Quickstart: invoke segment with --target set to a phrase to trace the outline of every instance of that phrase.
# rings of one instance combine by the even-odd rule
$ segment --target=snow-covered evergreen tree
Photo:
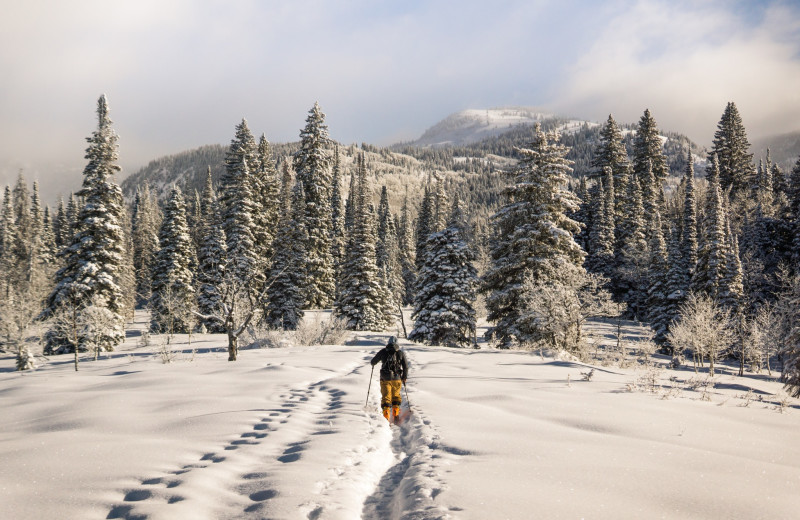
[[[635,177],[631,176],[626,183],[627,191],[621,203],[622,214],[618,221],[616,237],[617,243],[615,248],[617,272],[615,278],[617,291],[622,293],[624,299],[632,316],[642,319],[646,316],[646,287],[648,254],[648,243],[645,236],[646,226],[640,186],[638,181]]]
[[[425,248],[428,236],[431,234],[433,226],[434,204],[434,196],[430,190],[430,186],[427,183],[424,188],[423,196],[418,214],[415,232],[416,242],[415,252],[416,250],[415,266],[418,273],[422,268],[425,256]]]
[[[108,310],[114,316],[113,325],[105,331],[97,348],[110,351],[124,339],[122,308],[122,297],[119,285],[120,267],[123,262],[124,235],[121,222],[123,200],[120,188],[113,180],[114,172],[121,170],[117,164],[117,135],[112,129],[105,95],[98,99],[98,128],[87,140],[89,144],[85,157],[89,161],[84,170],[83,186],[79,193],[84,202],[76,221],[75,231],[64,255],[64,266],[56,274],[56,285],[48,300],[46,315],[52,315],[65,306],[84,309],[93,303]],[[52,329],[45,348],[48,353],[71,351],[82,347],[85,338],[78,336],[78,345],[74,345],[70,339]]]
[[[370,191],[363,154],[358,157],[356,193],[351,194],[353,209],[353,226],[348,237],[345,260],[342,269],[343,276],[341,281],[339,295],[334,308],[336,314],[345,320],[347,328],[351,330],[364,330],[383,331],[394,322],[394,311],[390,294],[381,282],[376,260],[377,233],[375,219],[369,203]]]
[[[179,187],[173,187],[164,211],[164,216],[159,233],[159,242],[160,248],[155,255],[152,266],[153,279],[152,284],[152,294],[150,302],[151,316],[150,331],[156,333],[190,333],[196,320],[192,312],[194,308],[196,295],[193,283],[192,265],[195,253],[186,218],[186,207]]]
[[[656,122],[647,108],[639,121],[633,144],[633,169],[635,177],[643,184],[644,199],[654,198],[659,205],[664,203],[662,186],[668,174],[669,170],[663,150],[663,142],[659,134]],[[649,181],[647,172],[650,168],[654,181]]]
[[[692,154],[688,151],[687,168],[683,179],[684,193],[681,245],[681,268],[682,279],[680,283],[680,288],[683,295],[687,295],[696,271],[698,259],[697,218],[697,212],[694,188],[694,171]]]
[[[602,175],[605,179],[605,167],[610,168],[613,176],[615,190],[618,195],[626,193],[626,185],[629,175],[630,165],[621,132],[613,116],[609,115],[608,119],[600,132],[600,141],[596,147],[592,165],[595,169],[593,174],[597,177]],[[621,197],[616,201],[614,217],[621,216]],[[606,194],[609,194],[609,186],[605,185]]]
[[[235,136],[231,143],[225,159],[225,172],[222,178],[219,199],[221,209],[223,229],[226,239],[227,258],[226,272],[236,280],[236,284],[252,296],[258,294],[263,282],[262,262],[256,251],[254,233],[254,213],[256,209],[252,187],[251,171],[258,167],[257,150],[255,140],[247,125],[246,119],[236,126]]]
[[[65,207],[63,197],[59,197],[56,215],[53,225],[56,245],[59,252],[63,248],[68,232],[68,225]]]
[[[393,303],[399,304],[402,300],[404,291],[402,273],[399,258],[397,230],[394,218],[389,207],[387,187],[382,186],[378,212],[376,255],[376,262],[383,285],[391,293]]]
[[[457,196],[454,200],[452,212],[445,229],[429,235],[423,267],[419,274],[413,317],[415,321],[414,328],[408,336],[413,341],[451,347],[465,347],[474,342],[475,334],[476,313],[473,307],[478,280],[477,271],[473,264],[476,256],[466,241],[466,221]]]
[[[151,267],[155,253],[160,248],[158,238],[158,231],[161,225],[162,216],[155,195],[151,193],[149,185],[145,183],[143,187],[138,189],[134,201],[132,220],[133,267],[136,279],[136,293],[139,303],[148,303],[153,292],[151,287],[153,276]]]
[[[703,238],[702,247],[698,254],[697,268],[692,281],[692,285],[695,292],[702,291],[714,300],[719,300],[721,288],[725,273],[726,258],[727,254],[725,236],[725,214],[721,189],[719,179],[719,169],[716,156],[712,156],[712,163],[706,202],[706,216],[702,227],[703,231]]]
[[[654,334],[654,341],[658,344],[664,344],[672,318],[670,313],[669,292],[669,270],[667,254],[667,249],[662,230],[662,223],[660,214],[657,210],[651,215],[648,226],[649,250],[646,294],[647,300],[647,312]]]
[[[275,252],[273,247],[277,226],[278,219],[280,182],[270,144],[262,134],[257,149],[257,168],[251,177],[252,182],[254,206],[253,217],[253,231],[254,245],[256,249],[256,258],[259,262],[257,269],[263,273],[260,283],[264,281],[270,260]]]
[[[306,118],[306,125],[300,134],[300,149],[294,154],[293,163],[297,181],[302,183],[306,199],[306,208],[305,227],[308,234],[308,242],[306,246],[306,275],[307,305],[312,308],[326,308],[331,305],[336,291],[334,258],[331,249],[332,221],[331,194],[331,157],[329,149],[331,144],[323,113],[316,102]]]
[[[305,227],[305,197],[302,182],[298,181],[292,188],[292,178],[288,163],[284,163],[283,172],[280,217],[276,240],[277,246],[269,274],[267,303],[264,314],[264,320],[272,329],[295,330],[302,319],[304,314],[303,310],[306,299],[306,256],[307,233]]]
[[[220,221],[219,208],[213,186],[210,169],[209,168],[200,204],[202,218],[200,222],[201,234],[200,248],[197,252],[198,263],[196,276],[198,313],[206,317],[199,320],[208,333],[220,333],[224,332],[223,322],[209,317],[222,315],[222,296],[221,291],[224,281],[226,257],[226,244],[224,232]]]
[[[337,284],[337,295],[338,293],[338,284],[341,277],[341,264],[344,260],[345,236],[345,216],[342,201],[342,171],[341,160],[338,146],[335,146],[334,153],[332,176],[331,203],[331,251],[336,272],[335,277]]]
[[[505,345],[514,340],[525,341],[537,333],[529,328],[536,325],[528,320],[522,323],[521,318],[527,311],[523,292],[526,283],[555,284],[574,278],[574,274],[583,272],[584,253],[575,241],[574,236],[580,229],[578,223],[567,217],[566,213],[577,208],[578,199],[566,189],[571,162],[564,158],[568,150],[564,145],[549,143],[558,139],[557,134],[546,135],[537,124],[534,139],[529,148],[517,150],[522,158],[513,173],[513,182],[503,190],[508,201],[492,218],[496,237],[491,246],[491,266],[483,278],[481,290],[487,293],[488,320],[495,324],[487,334],[498,336]]]
[[[724,192],[731,186],[734,196],[741,193],[746,194],[752,186],[753,170],[752,164],[753,156],[749,151],[750,147],[742,120],[735,103],[729,101],[718,124],[712,143],[712,147],[709,153],[709,162],[715,154],[719,165],[720,186]]]
[[[400,266],[403,283],[403,295],[401,303],[407,305],[413,302],[416,284],[417,272],[415,263],[413,243],[413,235],[411,222],[408,205],[408,196],[406,195],[404,200],[398,225],[397,237],[398,239],[398,261]]]

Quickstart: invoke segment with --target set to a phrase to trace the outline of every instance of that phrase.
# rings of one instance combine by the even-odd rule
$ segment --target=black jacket
[[[389,381],[394,380],[406,380],[408,373],[408,367],[405,355],[402,350],[396,351],[390,346],[386,346],[381,350],[372,358],[371,363],[373,366],[380,362],[382,363],[382,367],[380,371],[380,379]],[[401,368],[399,373],[389,370],[387,362],[393,354],[397,356],[399,360]]]

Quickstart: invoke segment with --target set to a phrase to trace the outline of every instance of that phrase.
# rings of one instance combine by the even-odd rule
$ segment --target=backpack
[[[396,374],[402,374],[401,351],[395,351],[390,353],[386,360],[385,364],[385,368],[390,372]]]

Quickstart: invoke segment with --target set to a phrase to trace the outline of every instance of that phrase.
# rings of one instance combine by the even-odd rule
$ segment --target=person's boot
[[[388,421],[391,423],[392,423],[392,419],[390,415],[390,410],[392,410],[388,407],[384,407],[382,410],[383,415],[386,419]]]
[[[398,422],[400,414],[400,407],[398,406],[393,406],[392,409],[393,414],[393,418],[394,420],[389,422],[395,422],[393,423],[398,424]]]

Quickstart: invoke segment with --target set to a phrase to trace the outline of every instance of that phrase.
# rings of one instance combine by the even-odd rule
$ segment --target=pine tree
[[[234,279],[237,287],[252,296],[259,293],[259,286],[263,286],[263,272],[258,271],[262,264],[255,247],[254,228],[254,213],[256,209],[252,189],[251,171],[257,166],[257,153],[255,141],[245,119],[236,128],[235,136],[231,143],[225,159],[225,172],[222,178],[219,201],[221,208],[223,229],[226,239],[227,258],[226,273]]]
[[[82,207],[82,202],[76,197],[74,193],[71,194],[67,205],[66,214],[67,225],[63,228],[64,238],[65,241],[63,247],[68,247],[72,242],[73,236],[76,230],[78,218]]]
[[[645,199],[654,198],[660,206],[664,203],[662,186],[667,177],[669,170],[663,150],[663,142],[658,131],[657,125],[650,112],[647,108],[639,122],[633,143],[633,169],[635,178],[642,183]],[[653,180],[649,181],[648,168],[651,172]]]
[[[426,185],[418,214],[415,233],[416,237],[416,249],[415,266],[418,273],[421,269],[424,262],[426,244],[428,236],[431,234],[433,226],[434,204],[434,197],[430,189],[429,185]]]
[[[69,234],[67,217],[63,197],[59,197],[56,217],[54,220],[54,230],[56,246],[59,251],[64,247],[67,238]]]
[[[647,312],[654,334],[654,341],[658,344],[664,344],[672,318],[669,309],[669,270],[666,245],[663,235],[660,213],[657,211],[652,214],[648,224],[649,250],[647,281]]]
[[[264,315],[266,323],[273,328],[287,330],[295,330],[302,319],[304,314],[306,275],[306,246],[308,239],[305,227],[305,210],[306,200],[302,182],[298,181],[292,189],[291,173],[286,163],[283,172],[280,219],[276,240],[282,247],[277,248],[270,270],[268,282],[269,286],[268,300]]]
[[[513,182],[503,190],[508,201],[492,218],[496,237],[491,246],[491,266],[483,278],[481,290],[487,293],[488,320],[495,324],[488,334],[498,336],[506,346],[513,340],[525,341],[535,333],[527,322],[523,324],[520,319],[525,314],[523,288],[528,281],[539,284],[565,284],[583,271],[584,254],[572,236],[579,231],[579,225],[566,216],[566,212],[576,209],[578,201],[572,193],[565,189],[571,169],[565,156],[568,148],[548,141],[557,141],[558,134],[545,135],[538,124],[535,128],[535,138],[528,149],[518,149],[521,159],[513,174]]]
[[[381,283],[375,252],[377,237],[375,218],[369,204],[369,189],[363,153],[358,159],[356,193],[351,194],[353,206],[353,227],[348,237],[345,262],[342,267],[343,276],[338,299],[335,303],[335,313],[345,320],[347,328],[351,330],[364,330],[383,331],[393,323],[393,308],[390,294]]]
[[[186,207],[179,187],[173,187],[168,200],[159,234],[159,243],[160,247],[155,256],[152,267],[153,279],[150,306],[152,312],[150,330],[155,333],[188,333],[192,330],[195,320],[192,314],[195,302],[195,290],[193,284],[192,266],[194,255],[194,246],[189,231],[186,215]]]
[[[795,220],[800,220],[800,157],[799,157],[789,175],[787,189],[787,195],[791,211],[792,218]]]
[[[305,227],[308,234],[306,273],[307,305],[313,308],[329,308],[335,294],[335,269],[331,246],[331,159],[329,149],[331,142],[319,105],[315,103],[306,120],[306,125],[300,134],[300,150],[294,155],[293,162],[297,180],[302,183],[306,199]]]
[[[402,299],[402,291],[403,283],[398,256],[397,232],[393,216],[390,210],[386,186],[382,186],[378,212],[376,255],[376,262],[383,286],[392,296],[394,302],[399,303]]]
[[[135,291],[139,305],[149,302],[152,293],[152,286],[153,273],[151,268],[154,256],[160,247],[158,237],[158,231],[161,225],[162,218],[157,200],[150,190],[149,186],[146,182],[143,187],[137,191],[134,201],[131,230],[132,236],[133,256],[132,261],[135,274]]]
[[[335,277],[337,284],[337,295],[338,293],[338,284],[341,277],[341,264],[344,259],[345,237],[345,216],[342,203],[342,176],[340,155],[338,145],[334,150],[334,157],[332,175],[331,206],[331,252],[335,267]]]
[[[617,291],[623,293],[623,298],[628,305],[628,309],[634,317],[643,318],[646,314],[645,310],[647,261],[649,256],[648,245],[645,234],[646,229],[642,196],[638,180],[634,177],[627,180],[627,192],[621,203],[622,214],[617,226],[615,253],[617,270],[614,278]]]
[[[346,234],[349,233],[353,226],[353,197],[357,190],[356,187],[357,174],[351,172],[348,195],[345,206],[344,222],[344,226]]]
[[[445,229],[429,236],[423,268],[419,274],[413,318],[415,322],[414,328],[408,336],[413,341],[452,347],[466,347],[475,341],[476,314],[473,305],[478,281],[476,269],[473,264],[475,255],[467,243],[465,234],[466,223],[457,195],[454,200],[452,212]]]
[[[681,268],[682,279],[680,283],[680,289],[684,297],[688,292],[692,281],[695,277],[695,273],[697,269],[698,253],[696,201],[694,191],[694,170],[691,152],[688,152],[687,167],[684,177],[684,197],[681,245]]]
[[[719,169],[716,156],[712,156],[712,164],[706,203],[706,215],[703,227],[703,245],[698,254],[697,268],[692,283],[696,291],[703,291],[713,299],[718,300],[721,292],[721,287],[725,273],[726,256],[725,227],[725,215],[722,194],[719,179]]]
[[[398,226],[398,259],[400,266],[403,283],[403,293],[402,304],[407,305],[413,302],[416,284],[417,272],[414,258],[413,239],[408,204],[408,197],[406,193]]]
[[[736,105],[729,101],[718,124],[712,143],[712,148],[709,154],[709,162],[715,154],[719,165],[720,185],[724,192],[731,186],[733,195],[744,193],[751,188],[753,173],[753,168],[752,164],[753,156],[749,151],[750,146],[742,120]]]
[[[256,257],[260,262],[258,270],[266,273],[270,260],[274,254],[273,245],[278,221],[278,217],[280,184],[270,144],[262,134],[258,146],[258,166],[251,178],[253,182],[253,195],[254,201],[253,224],[254,245],[256,249]],[[259,282],[263,285],[264,278]]]
[[[106,309],[113,318],[107,330],[103,331],[102,337],[93,339],[98,349],[110,351],[124,339],[122,311],[122,297],[119,285],[120,270],[123,260],[124,235],[120,223],[123,201],[121,190],[113,181],[114,172],[121,170],[117,164],[117,135],[112,129],[105,96],[101,96],[98,102],[98,128],[87,140],[89,144],[86,155],[88,163],[84,170],[84,180],[79,195],[84,202],[76,221],[75,232],[64,256],[64,265],[56,275],[56,286],[48,299],[48,305],[45,315],[53,315],[65,308],[81,311],[92,305]],[[87,337],[79,335],[77,346],[71,340],[53,329],[47,338],[46,352],[72,351],[85,345]]]
[[[45,206],[42,223],[42,233],[41,237],[42,250],[39,258],[39,262],[44,265],[51,267],[55,266],[56,262],[56,256],[58,251],[55,240],[55,236],[53,222],[50,212],[49,206]]]
[[[630,165],[621,132],[615,120],[610,114],[607,121],[600,132],[600,141],[596,148],[592,164],[595,176],[605,176],[604,168],[609,167],[613,176],[615,189],[618,194],[624,194],[627,188],[626,184],[629,176]],[[621,200],[617,200],[614,217],[621,215]],[[607,195],[610,191],[607,184],[605,188]]]
[[[431,224],[428,231],[430,233],[435,233],[441,231],[446,227],[448,216],[448,200],[446,192],[444,179],[440,176],[435,176],[435,189],[432,202],[433,206]]]
[[[221,291],[224,281],[226,257],[226,241],[219,214],[219,209],[213,186],[210,169],[209,169],[200,203],[202,219],[200,223],[201,235],[200,247],[197,252],[198,265],[196,280],[198,313],[206,317],[199,320],[208,333],[220,333],[225,332],[223,324],[217,319],[210,318],[210,316],[222,316],[222,295]]]

